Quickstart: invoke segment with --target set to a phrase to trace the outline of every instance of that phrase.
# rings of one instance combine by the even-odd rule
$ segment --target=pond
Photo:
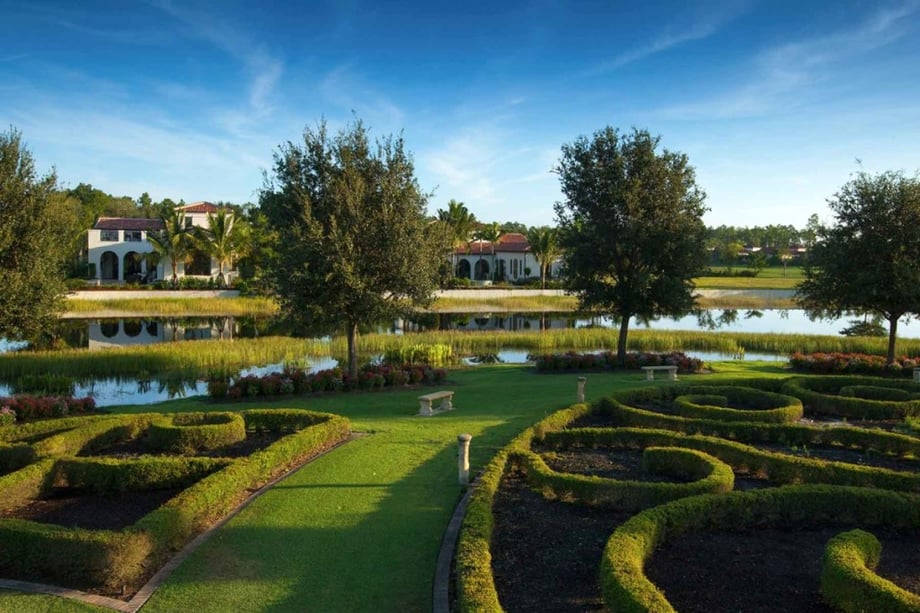
[[[69,346],[98,350],[120,346],[207,339],[230,339],[280,334],[282,329],[271,319],[221,317],[173,318],[68,320],[62,323],[62,336]],[[553,313],[426,313],[412,319],[402,320],[376,326],[376,332],[398,334],[429,330],[490,330],[523,331],[593,327],[616,328],[619,324],[608,317],[563,312]],[[811,321],[802,310],[790,309],[743,310],[719,309],[677,319],[662,319],[646,324],[632,322],[631,329],[647,328],[655,330],[713,330],[758,333],[788,333],[836,335],[851,322],[852,317],[834,321]],[[208,392],[205,381],[104,379],[76,385],[76,396],[93,395],[99,407],[127,404],[150,404],[182,397],[200,396]],[[526,363],[528,352],[517,349],[500,349],[496,355],[504,363]],[[314,356],[308,359],[312,371],[335,367],[338,362],[330,356]],[[920,338],[920,326],[902,322],[899,328],[899,338]],[[262,375],[281,370],[280,363],[245,370],[239,374]],[[751,360],[784,361],[787,355],[748,353],[742,359]],[[690,354],[706,361],[729,360],[736,356],[694,351]],[[0,340],[0,352],[15,350],[23,345]],[[0,397],[11,394],[9,385],[0,382]]]
[[[272,335],[284,335],[288,329],[275,320],[267,318],[202,317],[197,318],[95,319],[70,319],[60,323],[59,334],[67,346],[94,350],[114,347],[192,340],[248,338]],[[753,310],[716,309],[676,319],[664,318],[645,324],[631,321],[630,329],[648,328],[655,330],[713,330],[733,332],[825,335],[837,335],[852,322],[852,317],[835,320],[811,320],[800,309],[775,309]],[[619,324],[607,316],[594,316],[569,312],[550,312],[546,313],[423,313],[413,318],[380,324],[367,331],[398,334],[430,330],[490,331],[494,330],[523,331],[593,327],[616,328]],[[920,338],[920,325],[902,321],[899,325],[899,338]],[[0,338],[0,352],[19,348],[22,343],[12,344]]]

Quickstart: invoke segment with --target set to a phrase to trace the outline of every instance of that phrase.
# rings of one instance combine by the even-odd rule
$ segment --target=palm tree
[[[442,209],[438,209],[437,214],[439,220],[447,225],[450,230],[450,235],[452,240],[451,263],[453,273],[456,277],[456,247],[468,246],[472,230],[476,222],[475,215],[470,212],[464,203],[452,199],[447,204],[448,206],[447,210]]]
[[[560,250],[558,244],[558,232],[556,228],[544,227],[533,227],[528,231],[527,236],[531,251],[540,266],[541,282],[541,287],[545,289],[546,272],[552,264],[555,259],[560,255]]]
[[[177,285],[178,281],[177,272],[178,262],[186,260],[190,252],[191,242],[190,228],[186,227],[184,211],[177,210],[170,216],[160,215],[164,228],[156,232],[148,232],[148,240],[159,258],[166,258],[170,261],[172,273],[172,285]]]
[[[477,233],[477,238],[481,240],[489,241],[490,245],[491,259],[491,268],[490,273],[492,280],[495,280],[495,248],[496,244],[504,233],[499,222],[493,222],[482,227]]]
[[[207,220],[208,226],[204,228],[196,228],[195,238],[200,248],[217,261],[219,266],[218,285],[222,287],[225,283],[224,267],[225,263],[232,269],[233,259],[243,253],[248,246],[249,234],[243,220],[236,217],[233,212],[225,208],[221,208],[214,214],[209,214]]]

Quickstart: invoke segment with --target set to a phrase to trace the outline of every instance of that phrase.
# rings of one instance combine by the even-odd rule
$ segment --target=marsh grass
[[[229,341],[203,340],[126,347],[95,351],[72,349],[48,351],[28,351],[0,354],[0,380],[13,381],[24,375],[63,375],[78,379],[145,376],[159,378],[167,376],[197,378],[232,375],[246,367],[283,363],[302,364],[316,357],[343,357],[347,351],[345,338],[340,336],[330,340],[269,336]],[[405,351],[417,345],[448,345],[453,355],[466,356],[512,349],[541,353],[575,350],[616,350],[618,330],[610,328],[579,328],[536,331],[431,331],[400,335],[373,333],[359,336],[359,348],[363,359],[367,360],[387,353]],[[887,348],[887,337],[852,337],[821,335],[659,330],[635,329],[629,332],[628,351],[698,351],[735,355],[747,352],[787,355],[797,352],[847,352],[885,355]],[[898,339],[899,355],[920,356],[920,339]]]
[[[434,312],[462,312],[485,311],[544,312],[574,311],[578,305],[578,299],[573,296],[512,296],[504,297],[465,298],[442,297],[437,299],[430,310]]]
[[[96,316],[119,316],[127,314],[137,316],[142,315],[168,317],[173,316],[242,316],[246,315],[257,316],[270,316],[278,314],[278,303],[272,299],[264,297],[210,298],[160,298],[153,296],[148,298],[115,299],[99,300],[70,299],[65,303],[67,316],[85,316],[89,314]]]
[[[191,378],[233,374],[246,367],[285,362],[300,363],[307,355],[328,355],[328,343],[318,340],[274,336],[251,339],[238,339],[233,341],[201,340],[114,348],[101,351],[91,351],[84,349],[71,349],[47,351],[28,351],[0,354],[0,380],[14,380],[23,375],[39,373],[71,376],[78,379],[134,377],[142,374],[156,378],[169,376]]]

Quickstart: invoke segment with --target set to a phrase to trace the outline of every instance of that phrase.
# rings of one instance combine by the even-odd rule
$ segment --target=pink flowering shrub
[[[910,375],[913,368],[920,367],[920,358],[899,357],[889,364],[885,356],[854,353],[823,353],[819,352],[808,354],[796,352],[789,357],[789,364],[792,369],[801,372],[816,374],[837,374],[906,375]]]
[[[287,368],[281,373],[273,373],[262,377],[252,376],[239,377],[233,382],[220,378],[215,378],[208,382],[208,393],[211,398],[217,400],[237,400],[249,397],[274,397],[299,394],[358,390],[369,391],[389,387],[400,387],[409,384],[436,384],[444,381],[448,375],[446,369],[436,368],[423,364],[409,364],[398,367],[387,365],[365,365],[353,379],[339,368],[328,369],[309,374],[305,370]]]
[[[529,359],[535,362],[538,372],[548,372],[570,370],[611,370],[617,368],[617,361],[615,352],[606,351],[598,354],[572,352],[538,355],[530,355]],[[697,358],[690,357],[681,352],[660,353],[642,352],[631,352],[626,354],[626,369],[635,370],[643,366],[676,365],[679,372],[688,373],[700,372],[703,367],[703,361]]]
[[[5,425],[11,415],[16,422],[25,422],[35,420],[93,413],[96,408],[95,401],[92,397],[76,398],[69,396],[44,396],[19,395],[7,398],[0,398],[0,412],[5,416],[0,419],[0,425]]]

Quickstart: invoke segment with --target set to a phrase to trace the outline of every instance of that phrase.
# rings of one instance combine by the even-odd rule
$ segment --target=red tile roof
[[[178,209],[187,213],[199,213],[214,214],[220,209],[214,204],[206,201],[202,201],[178,207]]]
[[[517,233],[509,233],[501,236],[495,246],[495,253],[522,253],[530,251],[529,242],[523,234]],[[463,255],[470,254],[479,254],[481,249],[481,253],[486,254],[491,254],[491,242],[483,240],[473,240],[469,245],[469,250],[464,246],[458,247],[454,253]]]
[[[157,219],[139,218],[130,218],[100,217],[98,221],[94,224],[94,229],[109,230],[130,230],[128,231],[141,230],[154,231],[162,229],[164,226],[161,220]]]

